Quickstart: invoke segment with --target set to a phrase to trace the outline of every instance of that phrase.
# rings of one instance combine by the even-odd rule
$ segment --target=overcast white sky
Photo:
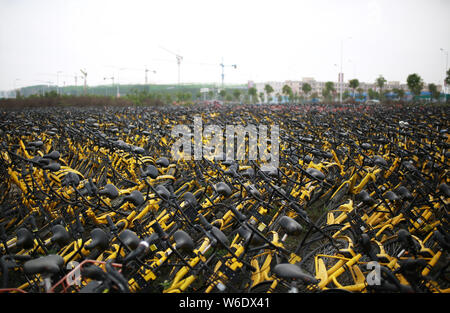
[[[245,83],[249,80],[266,81],[300,80],[304,77],[336,81],[340,63],[340,43],[343,38],[343,69],[346,79],[357,78],[361,81],[372,82],[381,74],[388,80],[405,82],[408,74],[417,73],[427,82],[442,84],[446,59],[440,48],[450,51],[450,1],[446,0],[271,0],[229,0],[225,1],[213,0],[116,1],[110,0],[0,0],[0,91],[50,81],[56,84],[59,72],[59,85],[73,85],[82,68],[88,71],[88,85],[111,83],[103,78],[113,76],[122,83],[144,83],[146,66],[157,74],[149,73],[148,80],[152,83],[177,83],[177,65],[175,56],[162,48],[181,54],[184,58],[181,65],[181,82],[221,82],[221,57],[226,65],[237,64],[237,69],[225,66],[225,83]]]

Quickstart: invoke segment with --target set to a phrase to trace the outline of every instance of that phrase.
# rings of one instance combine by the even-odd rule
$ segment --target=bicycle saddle
[[[130,145],[126,143],[122,140],[118,140],[115,142],[118,147],[123,150],[128,150],[130,147]]]
[[[165,157],[160,157],[162,158],[158,158],[155,163],[157,165],[164,168],[168,167],[170,163],[169,160]]]
[[[110,184],[106,184],[103,188],[102,190],[98,191],[99,196],[100,195],[103,195],[111,199],[114,199],[118,197],[119,196],[119,192],[115,185]]]
[[[403,186],[400,187],[396,189],[396,193],[401,199],[412,200],[413,198],[413,196],[407,188]]]
[[[16,233],[17,240],[16,242],[16,246],[21,249],[29,249],[33,248],[34,244],[34,238],[32,232],[25,228],[19,228]]]
[[[445,183],[441,183],[443,184],[440,184],[438,188],[440,193],[444,194],[446,197],[450,197],[450,187]]]
[[[278,169],[272,166],[271,166],[261,170],[266,175],[272,178],[277,178],[279,174],[278,171]]]
[[[264,241],[262,237],[258,234],[256,233],[251,232],[253,231],[246,226],[247,225],[243,225],[237,229],[238,234],[247,242],[251,239],[249,238],[252,237],[250,242],[250,244],[257,246],[257,245],[261,245]],[[253,233],[253,237],[252,234],[252,233]]]
[[[257,199],[261,199],[262,196],[258,189],[252,184],[247,186],[247,190],[253,197]]]
[[[156,186],[155,190],[160,197],[165,200],[169,200],[171,195],[169,191],[166,187],[162,185],[157,185],[159,186]]]
[[[227,246],[228,246],[229,242],[228,238],[226,236],[221,230],[214,226],[212,226],[210,230],[211,233],[213,234],[214,238],[218,240],[222,245]]]
[[[390,201],[395,201],[400,199],[397,194],[392,191],[388,191],[384,194],[384,198],[389,200]]]
[[[194,208],[196,208],[198,206],[198,202],[194,195],[190,192],[186,192],[183,196],[183,200],[188,204]]]
[[[39,141],[30,142],[29,141],[28,146],[36,147],[37,148],[43,146],[44,143],[43,142],[39,140]]]
[[[64,259],[58,255],[53,254],[41,257],[31,260],[25,262],[23,268],[26,274],[31,274],[53,274],[59,272],[62,268],[64,264]]]
[[[148,165],[142,172],[142,177],[146,177],[148,176],[153,179],[155,179],[159,174],[158,170],[155,166],[151,165]]]
[[[52,234],[53,232],[53,236],[51,237],[51,241],[56,243],[60,246],[64,246],[70,242],[70,235],[69,233],[63,225],[57,224],[58,225],[54,225],[51,229]]]
[[[315,284],[319,283],[319,280],[318,280],[312,276],[306,273],[298,266],[294,264],[288,263],[280,263],[282,264],[278,264],[273,268],[272,272],[278,277],[284,279],[298,279],[306,283],[311,284]]]
[[[366,190],[362,190],[359,194],[358,192],[357,199],[361,201],[366,205],[368,205],[370,206],[374,204],[375,202],[375,201]]]
[[[124,229],[119,235],[120,240],[127,246],[131,249],[134,250],[137,248],[141,240],[139,238],[134,232],[128,229]]]
[[[413,165],[411,161],[405,161],[403,163],[402,161],[402,165],[408,170],[411,171],[417,171],[417,168]]]
[[[189,252],[193,251],[194,247],[194,242],[190,235],[185,232],[186,231],[181,230],[177,230],[173,235],[176,245],[177,250],[182,250],[188,252]]]
[[[124,201],[129,201],[135,205],[135,206],[139,206],[145,202],[145,200],[142,194],[139,190],[133,190],[130,194],[124,197]]]
[[[141,147],[136,146],[132,146],[132,152],[139,154],[143,154],[145,153],[145,149]]]
[[[308,155],[305,155],[303,159],[304,163],[308,163],[307,164],[311,162],[312,161],[312,157]]]
[[[223,182],[218,182],[214,187],[217,193],[225,197],[229,197],[232,193],[231,189],[227,184]]]
[[[61,165],[58,163],[57,162],[53,162],[48,165],[44,166],[43,169],[47,169],[53,172],[59,171],[61,169]]]
[[[235,162],[232,160],[226,160],[222,161],[222,164],[226,166],[229,166],[233,164]]]
[[[60,158],[60,152],[55,150],[51,152],[52,153],[46,154],[42,157],[44,158],[54,160],[56,161],[57,160]]]
[[[301,233],[302,227],[298,222],[291,218],[287,216],[282,216],[278,222],[278,223],[284,230],[288,235],[298,235]]]
[[[404,229],[400,229],[397,233],[398,239],[406,248],[412,249],[413,254],[419,250],[420,250],[420,246],[412,236],[410,232]]]
[[[384,167],[387,167],[388,165],[387,161],[385,159],[378,155],[376,155],[372,158],[372,162],[376,165]]]
[[[450,242],[445,234],[444,234],[438,230],[437,230],[435,231],[434,231],[433,235],[435,239],[442,248],[447,251],[450,251]]]
[[[369,143],[363,143],[359,146],[364,150],[368,150],[371,149],[371,144]]]
[[[87,266],[82,267],[81,272],[82,277],[85,278],[89,278],[89,279],[101,281],[105,279],[106,275],[106,274],[99,266],[93,265],[92,264]]]
[[[308,168],[306,171],[308,174],[312,176],[318,180],[323,180],[325,177],[325,175],[320,171],[314,168]]]
[[[87,244],[85,247],[86,249],[91,250],[97,247],[101,248],[102,249],[107,249],[109,240],[107,235],[102,229],[98,228],[94,228],[90,233],[92,239],[90,244]]]
[[[72,186],[76,187],[79,185],[80,181],[80,177],[76,173],[72,172],[68,172],[64,177],[62,181],[62,186]]]
[[[414,272],[423,270],[423,269],[427,264],[427,260],[423,259],[400,259],[399,262],[400,267],[399,272],[403,273],[406,272]]]

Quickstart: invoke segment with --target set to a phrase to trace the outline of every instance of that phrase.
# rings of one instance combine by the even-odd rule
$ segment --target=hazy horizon
[[[144,84],[146,67],[148,70],[148,84],[176,84],[178,79],[178,68],[174,52],[182,56],[180,75],[181,83],[220,83],[222,57],[225,65],[225,84],[245,84],[249,79],[256,82],[271,81],[300,80],[304,77],[313,77],[319,81],[336,81],[341,63],[341,39],[343,43],[342,65],[346,81],[355,77],[362,82],[373,82],[381,74],[388,80],[405,82],[408,74],[417,73],[428,83],[442,84],[445,71],[445,54],[439,49],[450,50],[450,0],[422,0],[314,1],[213,1],[138,1],[4,0],[0,0],[0,91],[41,84],[75,85],[75,74],[78,86],[83,84],[80,69],[86,69],[88,85],[110,84],[112,80],[121,84]]]

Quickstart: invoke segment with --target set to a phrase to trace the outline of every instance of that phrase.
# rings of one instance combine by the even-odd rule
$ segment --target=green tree
[[[268,99],[269,99],[272,92],[274,92],[274,91],[273,87],[269,84],[266,84],[264,87],[264,89],[267,95]]]
[[[431,94],[431,98],[434,99],[438,100],[440,95],[440,93],[437,88],[437,87],[434,83],[430,83],[429,85],[428,83],[428,89]]]
[[[331,101],[332,97],[332,95],[335,91],[334,83],[330,81],[328,81],[325,83],[325,87],[322,91],[322,95],[326,100]]]
[[[209,100],[212,100],[214,95],[214,92],[211,90],[208,91],[208,96]]]
[[[292,88],[288,85],[284,85],[282,88],[282,94],[286,95],[288,97],[288,101],[291,101],[292,99],[293,93]]]
[[[343,93],[343,98],[344,100],[350,97],[350,92],[347,90],[346,89]]]
[[[257,89],[254,87],[252,87],[248,89],[248,94],[251,98],[251,100],[254,104],[256,102],[257,94]]]
[[[259,93],[259,98],[261,102],[264,102],[264,93],[262,92]]]
[[[225,89],[221,89],[219,92],[219,94],[222,100],[224,100],[226,95],[226,90]]]
[[[359,85],[359,83],[358,79],[353,79],[349,81],[349,85],[353,90],[353,96],[356,100],[356,96],[355,93],[356,89]]]
[[[234,89],[233,92],[233,96],[237,102],[238,101],[240,100],[241,92],[239,89]]]
[[[408,87],[411,92],[415,97],[419,96],[424,86],[424,84],[421,78],[418,74],[414,73],[412,74],[410,74],[407,78],[407,83]]]
[[[371,88],[369,88],[368,91],[368,95],[369,99],[379,99],[379,93],[374,90]]]
[[[382,92],[384,86],[387,81],[381,74],[376,80],[376,84],[380,90],[379,93],[380,97],[383,93]]]
[[[281,103],[282,102],[282,98],[281,94],[277,93],[276,95],[278,103]]]
[[[446,73],[447,75],[444,81],[446,85],[450,85],[450,69],[448,69]]]
[[[307,98],[309,93],[311,92],[312,88],[310,84],[308,83],[304,83],[302,86],[302,90],[306,97]]]

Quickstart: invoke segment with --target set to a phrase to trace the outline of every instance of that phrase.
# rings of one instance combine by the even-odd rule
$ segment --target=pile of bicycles
[[[446,106],[412,107],[263,106],[174,107],[50,108],[0,111],[0,179],[0,292],[23,293],[179,293],[183,292],[210,293],[362,292],[367,293],[445,293],[450,291],[449,261],[450,233],[447,207],[450,198],[448,111]],[[176,124],[193,125],[194,117],[200,117],[204,125],[275,125],[279,126],[279,160],[277,168],[266,168],[259,159],[230,160],[173,158],[172,148],[176,140],[170,132]],[[250,143],[235,147],[249,153]]]

